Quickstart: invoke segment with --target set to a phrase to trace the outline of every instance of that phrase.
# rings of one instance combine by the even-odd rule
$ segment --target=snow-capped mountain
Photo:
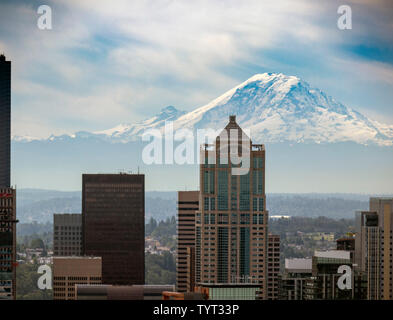
[[[95,132],[93,133],[102,137],[109,138],[120,141],[125,142],[135,140],[148,129],[161,129],[165,125],[165,121],[174,121],[187,112],[181,111],[172,106],[168,106],[163,108],[158,115],[135,124],[121,124],[111,129],[102,131]]]
[[[209,103],[190,112],[179,111],[173,106],[166,107],[156,116],[138,123],[130,124],[122,124],[111,129],[92,133],[84,132],[77,132],[67,138],[94,137],[112,142],[125,142],[138,140],[146,129],[162,129],[166,121],[174,121],[174,129],[184,128],[195,129],[205,128],[220,129],[226,125],[229,115],[237,115],[237,121],[242,128],[250,130],[252,140],[256,143],[274,142],[315,143],[355,142],[363,145],[372,144],[387,146],[393,146],[393,126],[383,124],[370,119],[358,112],[341,104],[320,90],[312,87],[306,82],[295,76],[288,76],[283,74],[266,73],[255,75],[249,79]],[[53,137],[49,140],[64,139],[65,136]]]

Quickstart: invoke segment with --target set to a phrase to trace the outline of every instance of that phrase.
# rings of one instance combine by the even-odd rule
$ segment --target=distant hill
[[[371,195],[361,194],[325,194],[311,193],[309,194],[267,194],[267,207],[270,215],[283,215],[307,217],[316,217],[323,216],[336,219],[347,218],[352,219],[356,210],[368,210],[368,200]],[[17,216],[21,223],[26,223],[35,221],[39,223],[53,222],[53,213],[81,213],[81,191],[76,191],[68,192],[52,190],[30,189],[21,189],[17,191]],[[146,192],[146,209],[145,217],[147,222],[152,217],[159,221],[176,215],[176,210],[177,192],[163,192],[153,191],[151,192]]]
[[[39,223],[53,222],[53,213],[81,213],[81,191],[73,191],[69,192],[63,191],[36,189],[19,189],[17,192],[17,217],[21,223],[26,223],[35,221]],[[146,192],[145,211],[146,220],[153,216],[156,220],[163,220],[176,214],[176,202],[177,192]]]

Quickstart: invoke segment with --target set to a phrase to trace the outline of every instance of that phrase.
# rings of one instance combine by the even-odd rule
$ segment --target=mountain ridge
[[[319,89],[311,87],[308,83],[296,76],[288,76],[281,73],[264,73],[255,75],[206,104],[189,112],[179,110],[172,106],[165,107],[155,116],[133,124],[124,123],[106,130],[93,132],[80,131],[73,134],[56,136],[52,135],[47,140],[95,138],[116,143],[125,143],[131,141],[137,141],[146,129],[157,129],[162,131],[166,121],[173,121],[174,129],[188,128],[192,130],[209,128],[217,130],[224,128],[230,114],[236,115],[239,125],[244,129],[250,129],[252,140],[274,143],[282,142],[303,143],[331,143],[352,141],[364,145],[373,144],[381,146],[393,146],[393,127],[368,118],[359,112],[342,104]],[[34,138],[13,137],[16,142],[35,142]]]

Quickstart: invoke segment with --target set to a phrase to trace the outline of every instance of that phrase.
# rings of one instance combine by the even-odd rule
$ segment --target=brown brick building
[[[144,226],[145,206],[144,175],[140,174],[83,174],[82,197],[83,254],[86,255],[102,257],[102,282],[106,284],[121,285],[144,284]]]

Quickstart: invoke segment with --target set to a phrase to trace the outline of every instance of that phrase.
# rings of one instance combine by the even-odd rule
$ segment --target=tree
[[[36,238],[32,240],[31,239],[30,246],[30,247],[36,249],[38,248],[45,249],[45,245],[42,239],[40,238]]]

